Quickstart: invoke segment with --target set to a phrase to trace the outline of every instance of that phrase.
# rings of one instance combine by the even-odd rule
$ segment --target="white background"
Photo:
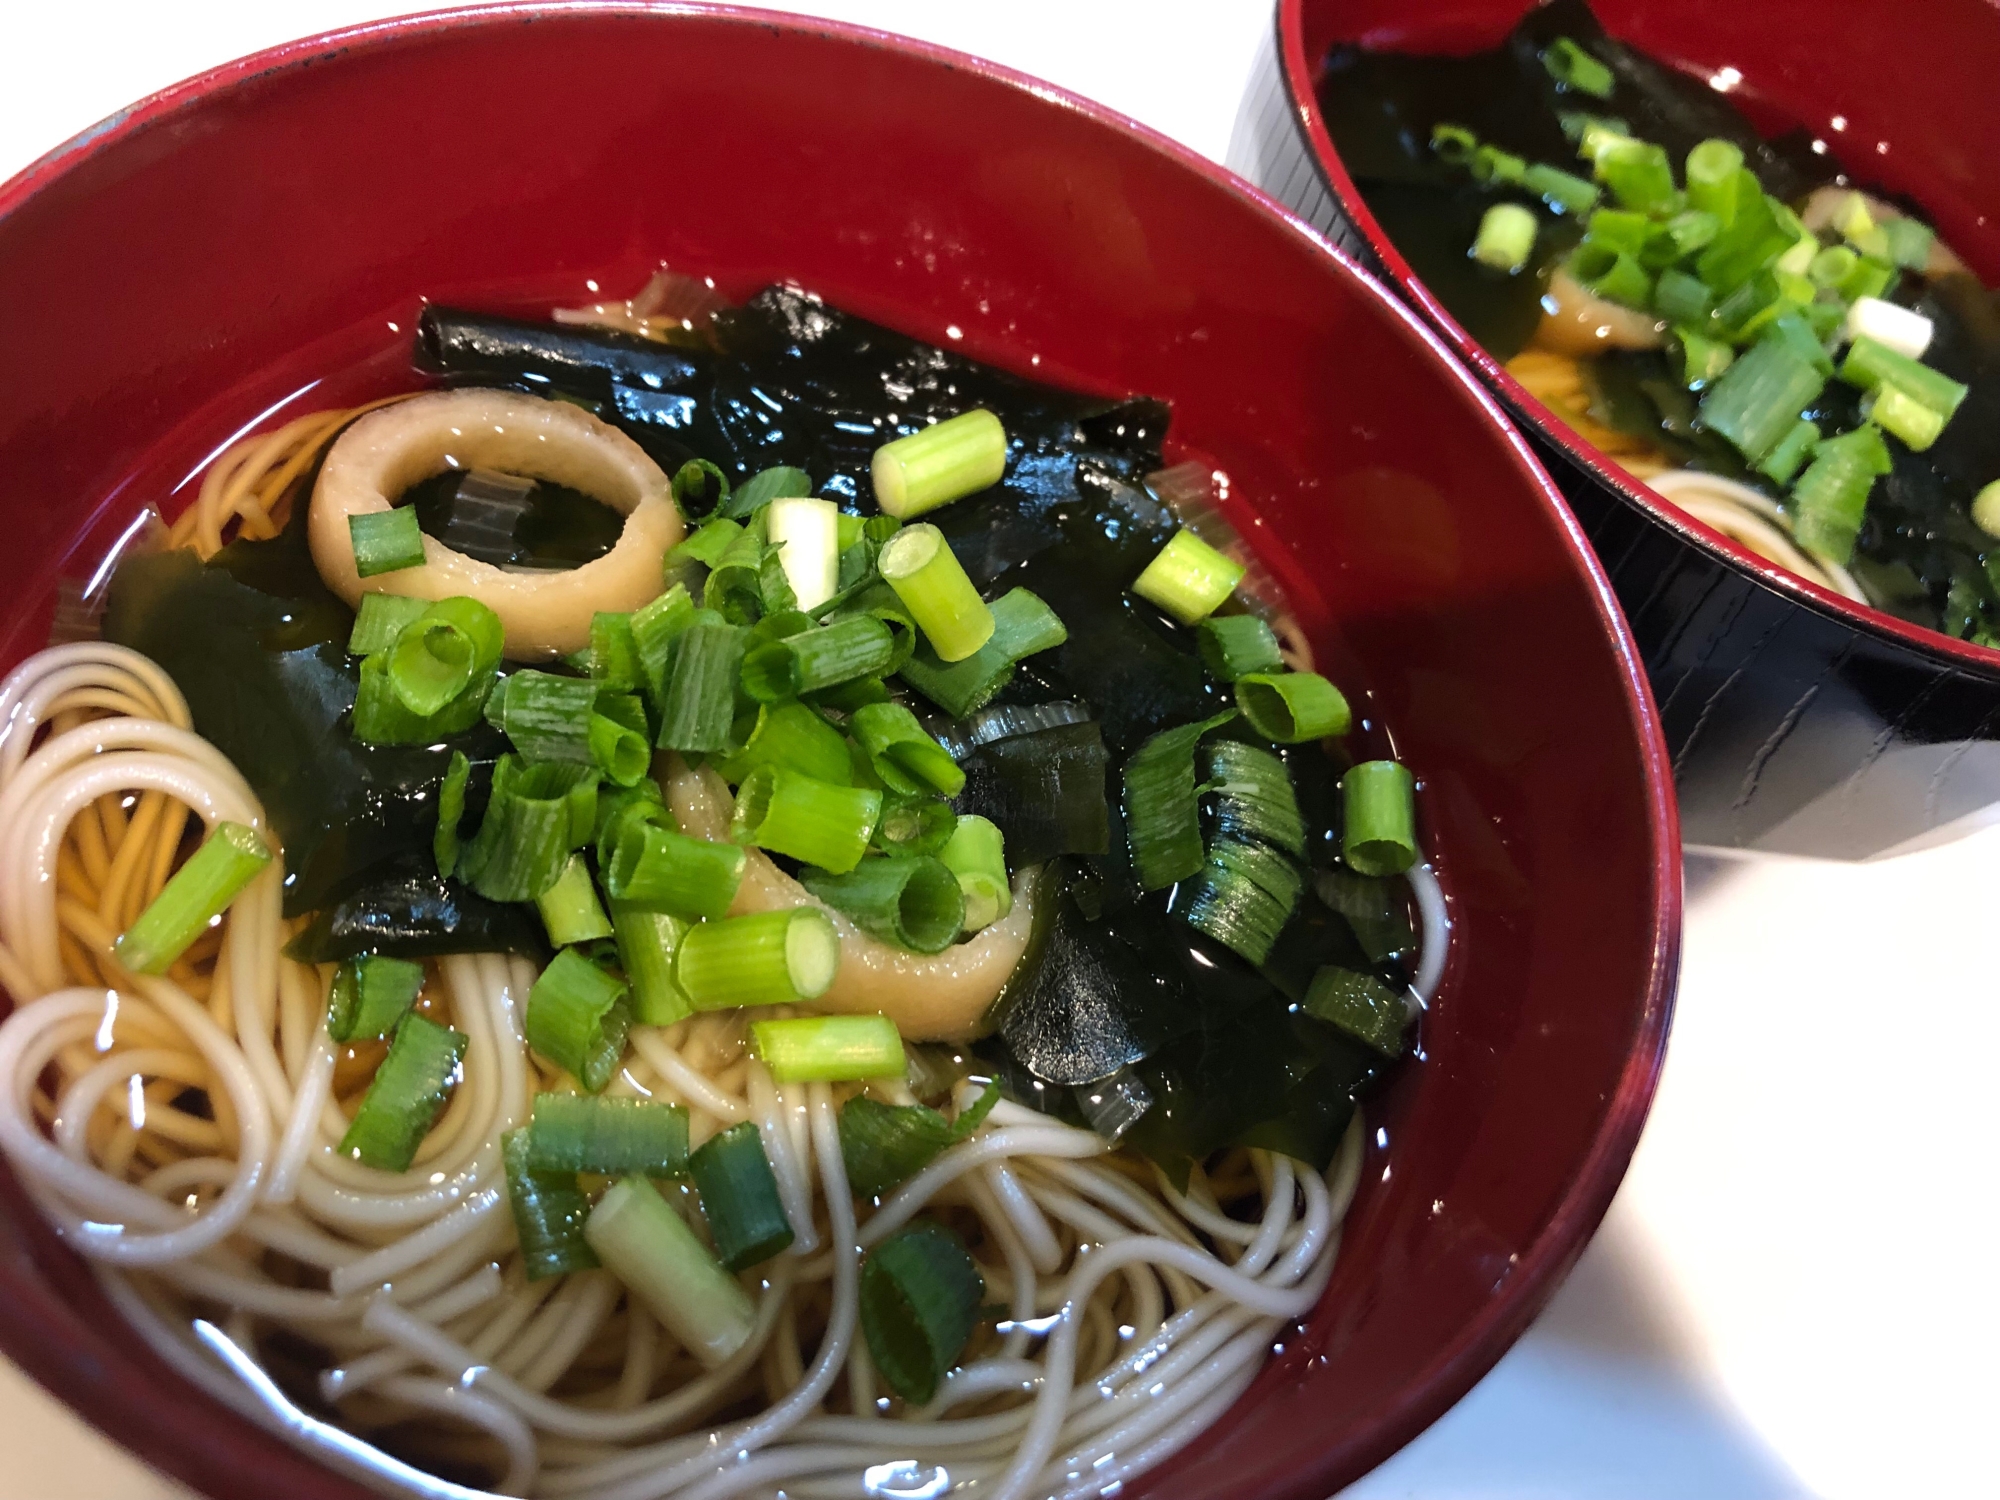
[[[2000,1494],[1989,1439],[2000,1403],[1992,1141],[2000,1033],[1989,940],[2000,887],[2000,828],[1940,850],[1864,866],[1690,858],[1684,979],[1666,1078],[1632,1171],[1601,1233],[1543,1319],[1464,1402],[1401,1454],[1346,1493],[1348,1500],[1736,1500]],[[1103,101],[1219,160],[1270,11],[1264,0],[989,0],[799,0],[793,8],[897,30],[996,59]],[[51,4],[0,0],[0,180],[123,104],[188,75],[273,42],[395,13],[395,0],[162,0]],[[125,1457],[0,1362],[0,1500],[168,1500],[182,1492]],[[131,276],[146,276],[145,246],[132,246]]]

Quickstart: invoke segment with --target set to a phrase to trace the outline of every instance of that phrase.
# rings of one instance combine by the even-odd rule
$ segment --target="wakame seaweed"
[[[427,856],[408,856],[367,874],[358,886],[315,914],[313,920],[286,946],[289,955],[306,963],[335,962],[364,953],[414,959],[445,954],[506,951],[522,954],[542,964],[551,954],[543,927],[530,905],[489,901],[461,882],[440,876]]]

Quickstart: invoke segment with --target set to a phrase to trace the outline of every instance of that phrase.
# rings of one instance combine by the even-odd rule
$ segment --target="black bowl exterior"
[[[1605,464],[1591,465],[1551,438],[1544,421],[1473,365],[1473,370],[1515,418],[1571,507],[1607,572],[1631,627],[1660,709],[1676,778],[1685,845],[1856,860],[1944,841],[1978,825],[2000,801],[2000,669],[1924,651],[1888,633],[1775,587],[1736,558],[1714,549],[1662,507],[1647,507],[1622,489]],[[1397,286],[1324,169],[1286,79],[1277,24],[1267,34],[1232,135],[1228,165],[1285,204],[1370,273]]]

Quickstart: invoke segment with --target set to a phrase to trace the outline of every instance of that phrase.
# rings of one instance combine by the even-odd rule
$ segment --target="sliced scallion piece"
[[[1389,1057],[1401,1054],[1408,1015],[1404,1000],[1372,975],[1330,965],[1317,970],[1301,1004],[1306,1013],[1334,1025]]]
[[[1988,535],[2000,537],[2000,480],[1989,482],[1978,491],[1971,506],[1971,516],[1975,524]]]
[[[1518,185],[1524,190],[1542,198],[1554,212],[1573,216],[1588,214],[1601,199],[1601,191],[1595,183],[1550,165],[1536,163],[1528,166]]]
[[[257,831],[239,823],[222,820],[118,939],[113,950],[119,963],[134,974],[162,975],[222,914],[271,860],[272,852]]]
[[[613,901],[612,922],[620,962],[631,988],[630,1001],[635,1023],[663,1027],[686,1018],[694,1010],[675,977],[675,958],[680,941],[689,927],[685,921],[667,913],[648,911]]]
[[[590,722],[600,690],[592,680],[525,669],[513,673],[495,689],[485,709],[488,720],[505,733],[517,751],[529,761],[587,764],[591,761]]]
[[[552,944],[559,948],[612,936],[612,926],[601,905],[585,859],[581,853],[571,853],[555,883],[536,898],[536,904]]]
[[[866,852],[881,813],[882,793],[871,789],[832,785],[786,768],[766,765],[754,769],[740,784],[730,828],[730,840],[781,853],[839,875],[854,868]]]
[[[720,1261],[727,1270],[737,1273],[771,1258],[793,1243],[794,1236],[756,1123],[745,1121],[717,1133],[694,1152],[688,1162]]]
[[[421,716],[433,716],[462,695],[478,679],[491,673],[499,663],[504,634],[499,618],[489,607],[470,597],[452,597],[433,604],[401,632],[389,653],[389,679],[404,707]]]
[[[629,907],[665,913],[690,920],[719,918],[727,913],[739,889],[747,861],[746,851],[738,845],[693,838],[649,820],[629,822],[619,833],[603,872],[606,889],[613,900]]]
[[[842,1155],[851,1188],[859,1198],[878,1198],[918,1173],[947,1148],[968,1138],[983,1122],[1001,1096],[998,1082],[990,1083],[979,1099],[953,1120],[924,1105],[891,1106],[864,1095],[854,1096],[841,1107],[838,1124]]]
[[[1540,59],[1549,76],[1560,85],[1601,99],[1611,97],[1616,79],[1609,68],[1570,37],[1558,36],[1541,54]]]
[[[644,708],[636,696],[622,693],[600,693],[596,707],[587,720],[587,743],[590,760],[609,781],[620,787],[632,787],[644,778],[651,765],[652,753]]]
[[[419,745],[432,743],[469,728],[478,722],[492,684],[490,676],[475,678],[461,695],[431,717],[414,714],[403,704],[392,682],[390,670],[391,651],[381,651],[362,659],[352,721],[355,740],[370,744]]]
[[[878,569],[940,660],[949,663],[963,660],[982,648],[994,633],[993,612],[979,595],[940,530],[926,522],[900,528],[878,555]]]
[[[413,1012],[403,1018],[338,1149],[340,1153],[372,1168],[393,1172],[407,1171],[455,1081],[469,1038]]]
[[[1670,267],[1661,272],[1654,286],[1653,308],[1662,318],[1676,325],[1696,325],[1706,318],[1713,304],[1712,295],[1706,285],[1694,276]]]
[[[711,514],[729,499],[731,487],[726,475],[717,465],[699,458],[687,461],[675,473],[671,481],[672,496],[684,514],[692,519]]]
[[[1797,474],[1821,436],[1819,426],[1802,418],[1795,426],[1772,450],[1763,463],[1759,465],[1758,471],[1780,485],[1788,484]]]
[[[657,715],[664,698],[674,639],[694,620],[696,608],[685,586],[677,584],[632,614],[630,623],[634,646],[639,658],[642,689]]]
[[[348,654],[366,657],[393,645],[403,629],[425,613],[430,606],[428,600],[374,592],[363,593],[347,646]]]
[[[1004,853],[1004,840],[1000,829],[986,818],[975,815],[958,816],[951,835],[937,857],[956,877],[964,898],[963,929],[974,933],[1006,917],[1012,910],[1012,895]]]
[[[681,937],[676,968],[677,981],[695,1010],[705,1010],[799,1003],[819,997],[831,984],[840,964],[840,939],[830,919],[816,907],[799,907],[701,923]]]
[[[595,823],[597,773],[588,766],[551,762],[530,764],[510,754],[496,763],[491,794],[479,830],[459,853],[458,875],[491,901],[531,901],[550,888],[561,875],[570,850],[588,841]]]
[[[1416,944],[1405,902],[1394,894],[1390,879],[1365,877],[1342,868],[1326,868],[1315,873],[1315,888],[1322,901],[1348,921],[1370,962],[1381,963],[1392,957],[1408,953]]]
[[[818,692],[856,678],[877,677],[888,671],[894,656],[894,639],[890,628],[877,617],[862,614],[843,617],[825,626],[756,645],[747,652],[742,666],[742,685],[748,696],[761,702],[773,702]]]
[[[1810,359],[1782,338],[1766,338],[1741,354],[1704,396],[1699,407],[1703,424],[1731,441],[1752,465],[1761,464],[1794,428],[1804,408],[1822,393],[1826,379]]]
[[[423,965],[380,955],[365,955],[344,961],[337,969],[329,994],[327,1029],[330,1040],[341,1043],[386,1037],[394,1031],[414,1003],[424,983]]]
[[[1894,385],[1885,383],[1876,387],[1862,402],[1861,415],[1895,437],[1913,451],[1921,452],[1932,446],[1941,434],[1946,422],[1945,416]]]
[[[619,691],[638,692],[644,687],[645,677],[633,627],[633,614],[628,612],[595,612],[592,617],[589,649],[591,678]]]
[[[590,1208],[573,1172],[537,1172],[528,1165],[529,1130],[521,1127],[502,1136],[502,1152],[511,1210],[528,1282],[595,1268],[601,1263],[583,1235]]]
[[[528,1135],[527,1164],[536,1171],[665,1177],[678,1175],[688,1168],[689,1120],[687,1108],[658,1101],[544,1092],[535,1095]]]
[[[849,731],[869,757],[874,771],[889,789],[906,797],[931,791],[947,797],[955,796],[964,786],[965,775],[942,745],[926,733],[910,710],[897,702],[864,706],[853,713],[848,724]]]
[[[1969,387],[1893,349],[1875,337],[1863,335],[1853,341],[1839,370],[1843,381],[1869,391],[1885,384],[1896,388],[1949,420],[1967,396]]]
[[[863,1264],[860,1282],[860,1322],[872,1362],[889,1388],[914,1408],[930,1402],[948,1372],[957,1364],[976,1323],[985,1292],[983,1278],[961,1242],[943,1225],[921,1219],[872,1248]]]
[[[1232,683],[1251,673],[1282,671],[1283,663],[1280,645],[1269,625],[1259,616],[1247,614],[1212,616],[1202,621],[1197,632],[1198,649],[1205,668],[1218,681]]]
[[[1341,779],[1344,810],[1343,859],[1356,873],[1376,877],[1404,873],[1416,862],[1417,850],[1414,823],[1414,781],[1409,771],[1395,760],[1376,760],[1352,766]]]
[[[742,749],[718,765],[725,778],[739,783],[760,767],[784,768],[834,785],[846,785],[854,779],[854,758],[844,735],[812,708],[795,700],[765,704],[759,711],[753,727]]]
[[[1532,211],[1515,203],[1497,203],[1488,207],[1481,219],[1470,253],[1471,258],[1492,269],[1511,275],[1520,271],[1526,264],[1532,252],[1538,230],[1538,223]]]
[[[1295,908],[1304,883],[1299,867],[1282,853],[1257,840],[1224,835],[1214,840],[1199,876],[1184,903],[1177,903],[1178,913],[1187,924],[1224,944],[1253,964],[1263,964]]]
[[[988,410],[976,409],[935,424],[911,436],[893,441],[876,450],[871,463],[871,478],[876,500],[884,513],[904,522],[998,483],[1004,474],[1008,441],[1000,419]]]
[[[590,1093],[599,1093],[610,1081],[622,1058],[631,1015],[625,1001],[627,986],[572,948],[558,953],[531,988],[523,1025],[529,1045],[544,1057],[564,1068]]]
[[[963,718],[985,705],[1012,678],[1015,662],[1066,642],[1068,634],[1061,620],[1043,600],[1025,588],[1016,587],[990,604],[995,629],[985,645],[964,660],[947,664],[927,649],[918,651],[901,664],[900,672],[905,681],[955,718]]]
[[[1935,239],[1934,231],[1921,221],[1907,217],[1886,219],[1882,226],[1886,239],[1887,258],[1899,267],[1922,270],[1928,261]]]
[[[753,1021],[750,1028],[752,1050],[778,1082],[832,1082],[901,1077],[907,1064],[904,1048],[895,1024],[882,1015],[829,1015]]]
[[[965,901],[957,876],[936,857],[899,855],[863,859],[853,870],[837,876],[809,869],[801,871],[800,882],[817,898],[840,911],[864,931],[913,953],[939,953],[956,941],[965,921]]]
[[[1235,698],[1244,717],[1259,734],[1278,743],[1293,744],[1343,735],[1351,728],[1352,713],[1343,695],[1327,679],[1313,672],[1250,673],[1235,682]]]
[[[687,752],[715,752],[728,748],[738,679],[750,636],[747,629],[731,624],[710,609],[700,610],[674,640],[672,665],[662,707],[657,745]]]
[[[735,489],[729,498],[722,512],[741,521],[752,517],[778,499],[810,496],[812,486],[811,476],[804,470],[788,466],[775,466],[757,472]]]
[[[1892,460],[1878,429],[1867,425],[1819,442],[1812,461],[1794,484],[1790,501],[1796,539],[1808,552],[1844,566],[1849,561],[1875,479],[1891,470]]]
[[[433,854],[440,874],[449,878],[455,872],[460,852],[460,826],[465,806],[465,797],[470,775],[470,761],[461,751],[454,749],[439,790],[437,820],[433,835]]]
[[[1192,626],[1213,612],[1235,589],[1247,570],[1244,566],[1227,557],[1183,527],[1148,564],[1131,586],[1131,591],[1154,604],[1184,625]]]
[[[723,1366],[748,1340],[755,1326],[755,1308],[749,1295],[645,1177],[625,1177],[609,1189],[591,1212],[583,1233],[598,1257],[660,1322],[662,1326],[708,1370]]]
[[[1142,890],[1159,889],[1198,874],[1206,860],[1200,833],[1194,762],[1194,748],[1202,736],[1236,717],[1233,711],[1199,722],[1163,731],[1146,740],[1129,758],[1123,772],[1123,805],[1135,872]]]
[[[351,515],[348,524],[357,574],[365,578],[422,565],[425,560],[424,539],[414,507],[405,506]]]
[[[885,794],[882,813],[871,842],[876,849],[891,855],[927,855],[940,853],[960,820],[950,804],[935,796],[921,795],[909,797]]]
[[[1685,165],[1686,189],[1691,209],[1713,213],[1725,228],[1733,220],[1736,203],[1737,178],[1744,165],[1743,152],[1732,141],[1709,138],[1689,150]]]
[[[803,497],[783,497],[772,501],[767,514],[767,537],[770,544],[779,549],[779,561],[800,610],[813,611],[833,596],[838,587],[840,551],[838,541],[839,510],[833,501]]]
[[[1222,835],[1255,838],[1301,858],[1305,847],[1305,830],[1288,769],[1275,753],[1238,741],[1219,738],[1202,747],[1200,758],[1204,778],[1213,789],[1217,833]]]
[[[667,554],[667,564],[696,563],[712,569],[729,553],[746,530],[741,523],[728,517],[718,516],[709,520],[691,533]]]

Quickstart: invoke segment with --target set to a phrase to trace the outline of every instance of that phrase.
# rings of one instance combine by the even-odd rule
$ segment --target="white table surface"
[[[1347,1493],[1343,1500],[1763,1500],[1997,1493],[1986,1427],[1999,1401],[2000,1304],[1991,1249],[1993,1072],[2000,1048],[1991,966],[1979,958],[2000,857],[1999,827],[1951,846],[1864,866],[1689,857],[1684,978],[1666,1077],[1630,1175],[1594,1243],[1542,1319],[1483,1383],[1430,1431]],[[905,32],[999,60],[1105,102],[1219,160],[1271,8],[1264,0],[798,0],[790,8]],[[403,10],[394,0],[71,0],[64,4],[0,3],[0,180],[127,101],[266,44]],[[185,1500],[185,1492],[124,1455],[0,1361],[0,1500]],[[133,247],[132,275],[145,275],[144,247]]]

